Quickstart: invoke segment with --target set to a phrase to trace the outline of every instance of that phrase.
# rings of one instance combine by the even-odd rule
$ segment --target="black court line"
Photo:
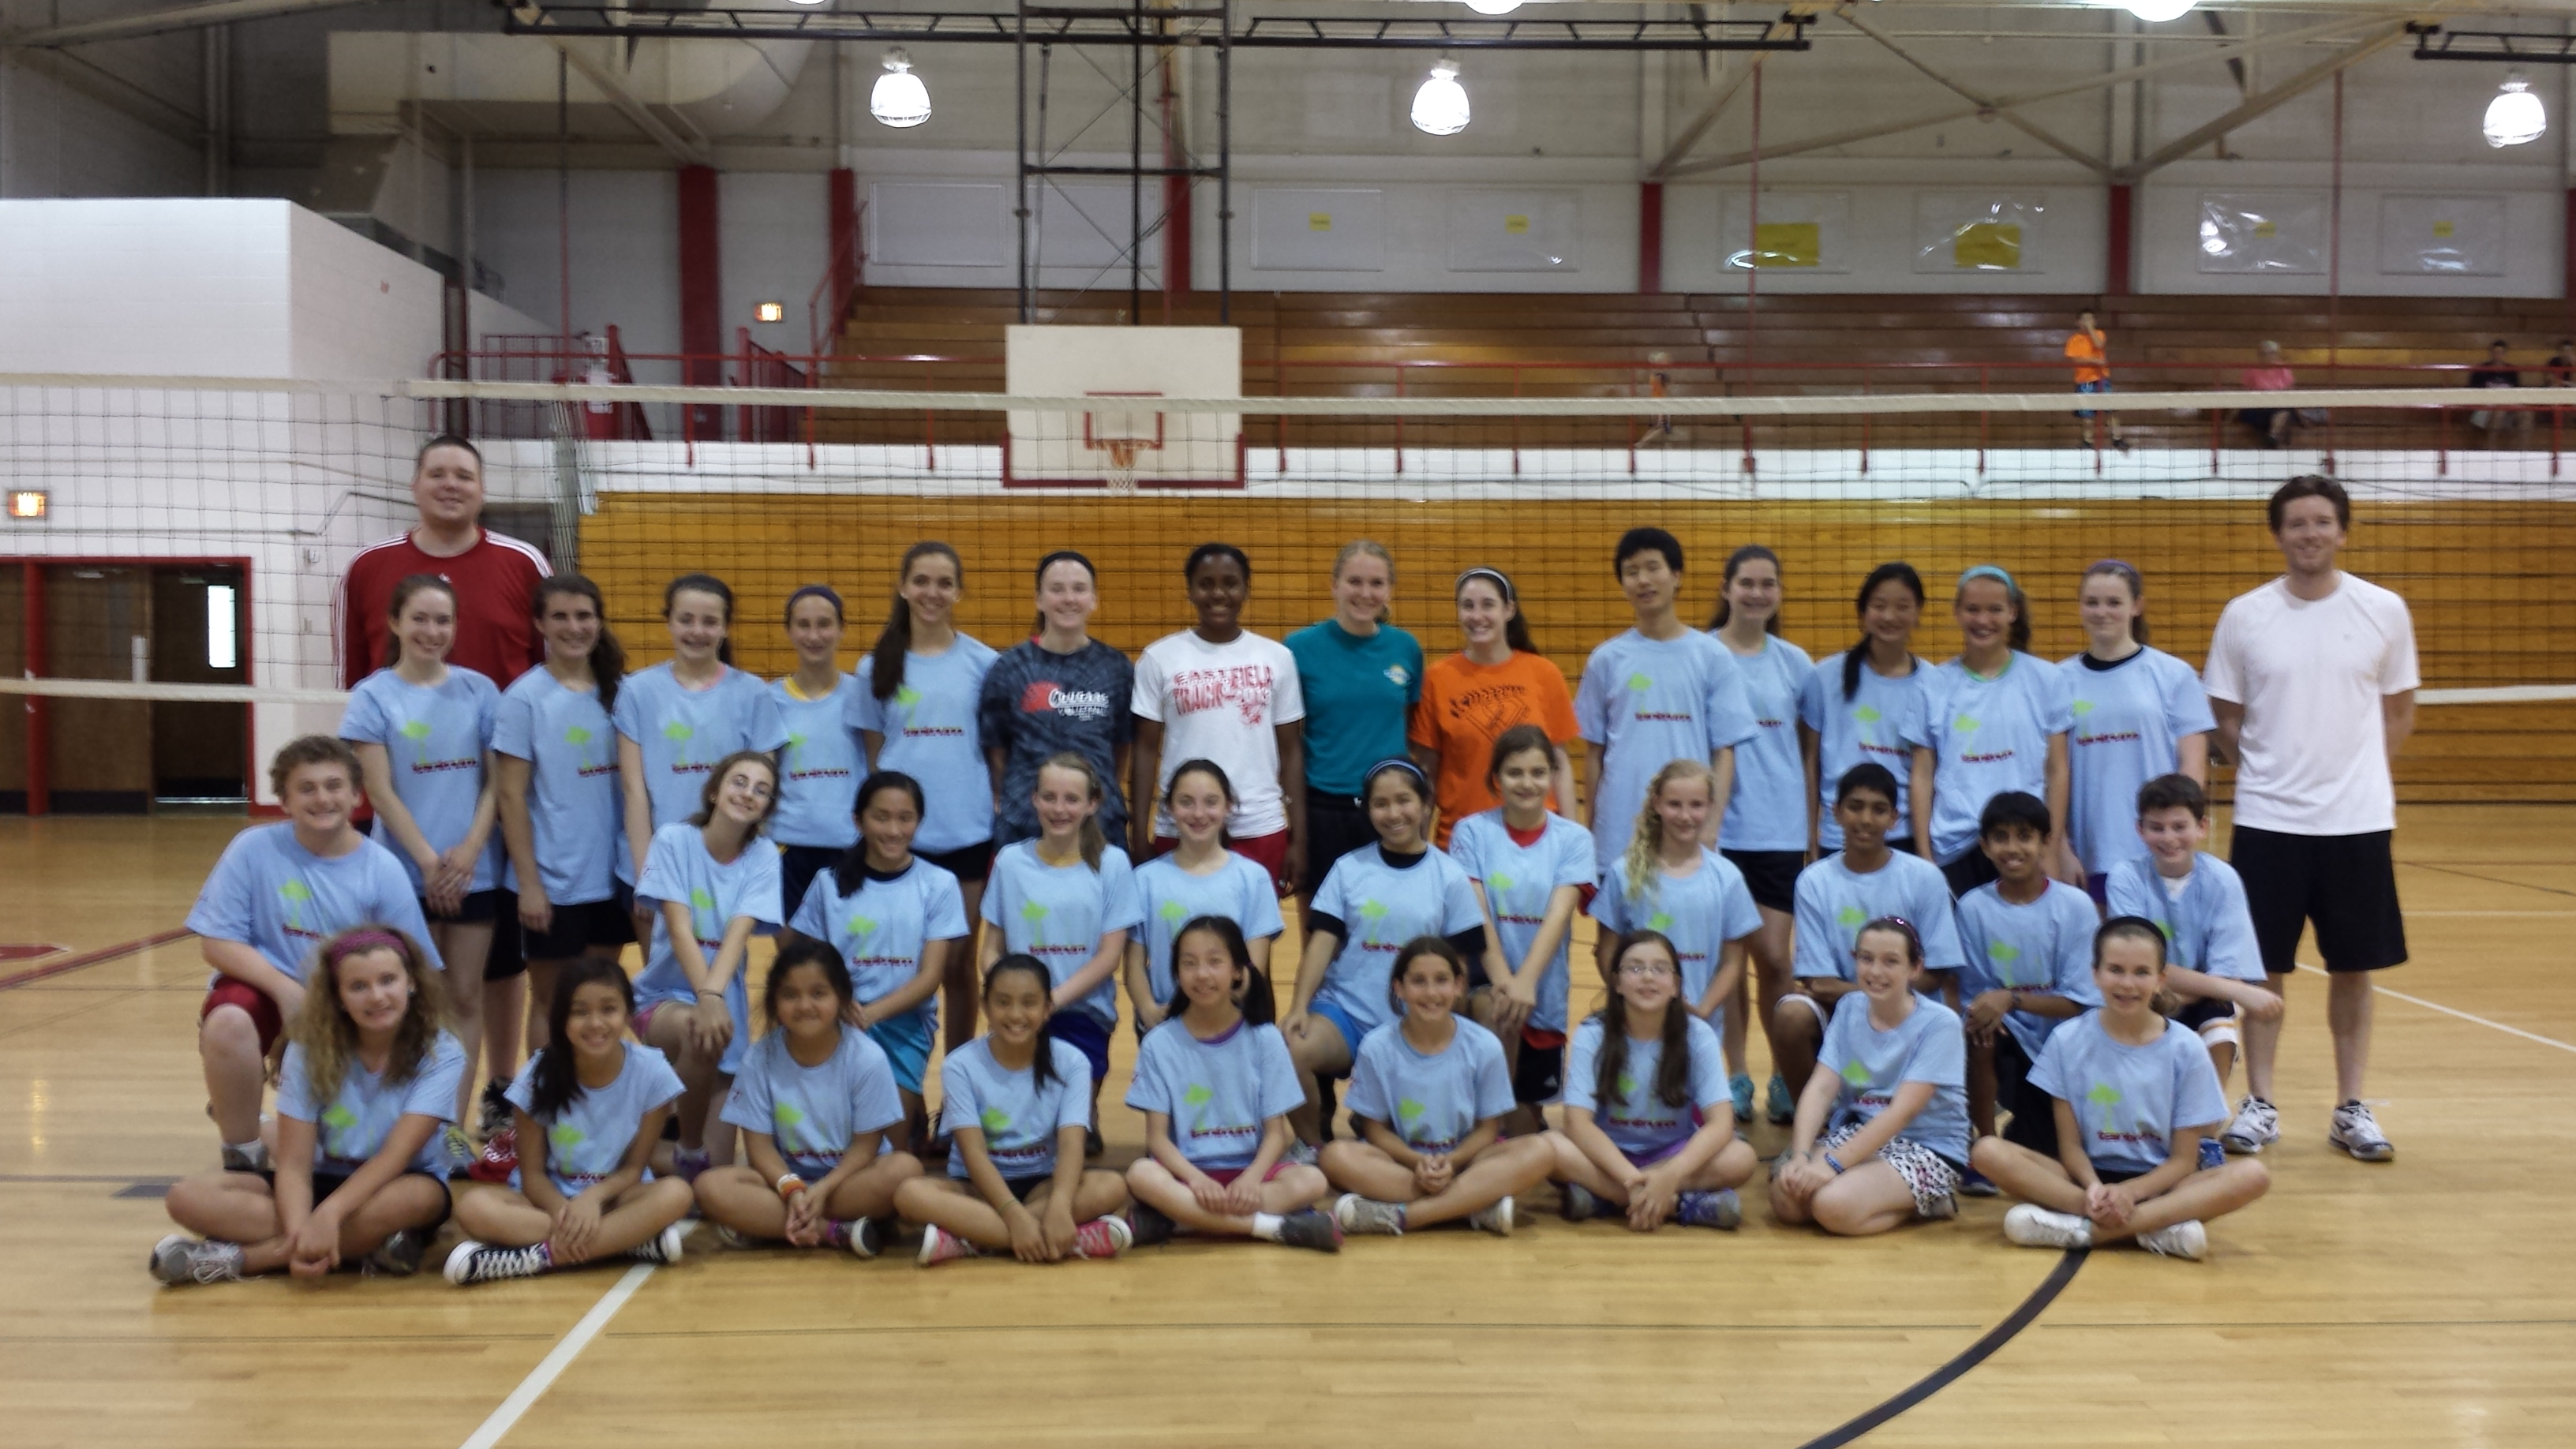
[[[1876,1334],[1966,1330],[1980,1327],[1978,1323],[1742,1323],[1738,1324],[1538,1321],[1526,1322],[1486,1321],[1289,1320],[1267,1319],[1251,1321],[1124,1322],[846,1325],[832,1324],[748,1328],[697,1328],[674,1330],[610,1330],[601,1338],[632,1341],[687,1340],[746,1337],[919,1336],[942,1334],[1258,1331],[1431,1332],[1464,1333],[1513,1332],[1780,1334]]]
[[[2014,1312],[1957,1355],[1903,1391],[1840,1426],[1803,1444],[1799,1449],[1840,1449],[1915,1407],[1974,1369],[2036,1320],[2074,1278],[2089,1255],[2089,1249],[2068,1250],[2051,1273]]]
[[[2453,867],[2409,862],[2416,867],[2492,884],[2572,897],[2576,897],[2576,891],[2503,879]]]
[[[8,990],[120,958],[190,937],[195,933],[182,927],[87,952],[59,961],[34,967],[0,978],[0,990]]]

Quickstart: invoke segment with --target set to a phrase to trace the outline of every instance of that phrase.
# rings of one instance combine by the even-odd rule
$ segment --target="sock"
[[[1279,1241],[1283,1219],[1281,1215],[1262,1212],[1257,1212],[1253,1217],[1252,1233],[1254,1237],[1268,1241]]]
[[[256,1136],[245,1142],[224,1144],[226,1151],[239,1153],[255,1159],[261,1155],[264,1145],[262,1139]]]
[[[546,1268],[551,1269],[554,1265],[550,1242],[542,1241],[535,1246]]]
[[[834,1248],[846,1248],[849,1243],[852,1224],[842,1220],[826,1220],[823,1232],[823,1241],[825,1245]]]
[[[1407,1205],[1403,1204],[1396,1204],[1396,1223],[1399,1234],[1409,1227],[1409,1217]]]

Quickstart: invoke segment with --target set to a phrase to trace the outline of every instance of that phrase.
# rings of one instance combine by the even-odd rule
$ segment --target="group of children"
[[[854,676],[837,673],[842,601],[810,585],[784,611],[798,673],[767,685],[730,664],[731,590],[702,574],[665,589],[673,659],[630,673],[587,579],[548,578],[534,601],[546,661],[504,688],[445,661],[457,613],[450,584],[420,575],[394,593],[395,658],[355,692],[341,735],[290,742],[271,774],[287,819],[237,836],[189,919],[214,967],[200,1039],[225,1168],[177,1187],[153,1272],[170,1284],[343,1263],[408,1273],[452,1209],[468,1239],[446,1262],[460,1285],[616,1256],[668,1261],[693,1210],[726,1238],[878,1253],[897,1219],[921,1225],[920,1259],[1109,1257],[1184,1229],[1318,1248],[1452,1220],[1508,1235],[1521,1197],[1553,1181],[1565,1216],[1733,1228],[1755,1168],[1745,1034],[1757,1022],[1774,1051],[1768,1113],[1791,1134],[1768,1179],[1775,1217],[1849,1235],[1955,1214],[1957,1194],[2011,1190],[2013,1241],[2074,1247],[2121,1238],[2198,1258],[2204,1221],[2261,1195],[2264,1169],[2216,1153],[2237,1016],[2274,1014],[2233,872],[2208,854],[2198,737],[2156,654],[2104,705],[2069,677],[2133,663],[2140,583],[2124,564],[2087,573],[2085,616],[2132,647],[2050,668],[2027,656],[2027,603],[2002,569],[1970,569],[1955,601],[1967,652],[1935,671],[1907,652],[1923,587],[1906,565],[1882,566],[1861,589],[1862,642],[1817,666],[1777,636],[1778,558],[1739,549],[1710,633],[1679,626],[1680,545],[1651,528],[1621,540],[1617,570],[1639,626],[1595,652],[1574,708],[1595,807],[1590,829],[1571,818],[1561,707],[1490,724],[1482,811],[1443,820],[1457,748],[1367,766],[1352,801],[1368,838],[1320,869],[1281,1008],[1269,976],[1297,840],[1257,832],[1293,791],[1295,676],[1167,666],[1129,705],[1153,747],[1212,740],[1208,706],[1256,737],[1136,769],[1157,855],[1135,865],[1117,796],[1129,735],[1054,683],[1049,728],[1007,745],[984,683],[997,657],[950,622],[963,571],[944,544],[912,549],[885,634]],[[478,961],[513,898],[540,1011],[513,1079],[515,1023],[480,1022],[441,976]],[[1127,1104],[1145,1115],[1147,1151],[1123,1175],[1092,1167],[1122,979],[1139,1043]],[[1249,562],[1218,544],[1191,554],[1196,646],[1238,646]],[[1039,647],[1071,657],[1092,601],[1089,561],[1059,553],[1039,566]],[[2106,831],[2104,770],[2069,764],[2094,714],[2103,758],[2166,763],[2133,791],[2131,848]],[[1472,609],[1527,646],[1508,579],[1479,569],[1458,581],[1462,623]],[[1569,961],[1577,913],[1596,920],[1600,1009],[1575,1020]],[[748,970],[760,934],[778,937],[755,1026]],[[1334,1081],[1357,1135],[1326,1142]],[[936,1121],[924,1087],[945,1020]],[[473,1133],[477,1049],[494,1071]],[[351,821],[362,787],[378,817],[373,840]],[[270,1062],[279,1088],[273,1129],[259,1115]],[[2097,576],[2126,591],[2097,610]]]

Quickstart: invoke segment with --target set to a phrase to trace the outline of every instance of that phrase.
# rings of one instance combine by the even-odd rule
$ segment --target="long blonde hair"
[[[1039,765],[1039,775],[1052,768],[1079,774],[1086,782],[1093,809],[1082,818],[1078,831],[1079,849],[1084,863],[1096,873],[1100,871],[1107,843],[1104,831],[1099,822],[1098,809],[1105,799],[1105,789],[1102,778],[1095,766],[1079,753],[1067,751],[1050,756]]]
[[[358,1029],[340,999],[338,969],[349,957],[390,948],[401,957],[411,986],[411,999],[397,1031],[383,1079],[389,1083],[410,1082],[433,1054],[444,1016],[444,1000],[438,973],[429,967],[425,953],[407,934],[388,926],[367,924],[339,933],[320,946],[301,1010],[289,1029],[290,1040],[303,1049],[307,1081],[316,1100],[326,1104],[337,1096],[358,1047]]]
[[[1659,859],[1663,826],[1654,804],[1662,792],[1672,782],[1688,778],[1700,779],[1706,786],[1713,806],[1716,798],[1716,778],[1713,770],[1704,762],[1686,757],[1669,760],[1653,777],[1637,816],[1631,839],[1623,857],[1623,875],[1631,899],[1651,899],[1660,887]]]

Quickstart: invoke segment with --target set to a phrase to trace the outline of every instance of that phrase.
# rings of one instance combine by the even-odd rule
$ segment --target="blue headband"
[[[2010,574],[1999,566],[1988,564],[1982,564],[1967,569],[1959,576],[1957,588],[1963,589],[1968,582],[1981,578],[1990,578],[2002,583],[2010,593],[2018,594],[2020,591],[2016,582]]]
[[[1416,782],[1418,793],[1426,800],[1431,798],[1430,784],[1423,770],[1410,759],[1402,757],[1389,757],[1371,766],[1364,776],[1362,796],[1364,802],[1378,776],[1389,771],[1399,771],[1406,774]]]

